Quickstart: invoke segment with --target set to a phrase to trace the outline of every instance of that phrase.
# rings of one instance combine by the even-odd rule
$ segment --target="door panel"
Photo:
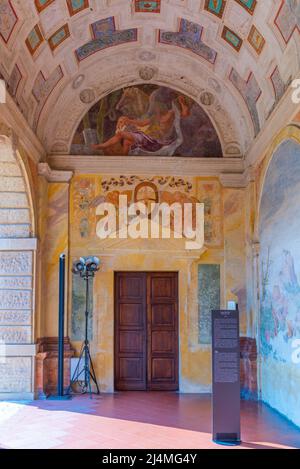
[[[144,390],[144,388],[140,388],[140,384],[144,379],[144,375],[143,377],[144,371],[143,364],[139,358],[130,358],[120,358],[120,380],[119,389],[127,389],[127,385],[130,390],[131,386],[138,390]],[[128,383],[124,388],[124,382]]]
[[[115,274],[115,388],[119,390],[178,390],[178,284],[177,273],[133,273],[121,272]]]
[[[155,328],[159,328],[165,326],[169,326],[173,328],[175,328],[175,317],[176,313],[175,311],[175,307],[173,303],[167,304],[157,304],[153,303],[151,312],[152,316],[151,320],[152,322],[152,327]]]
[[[146,307],[146,278],[144,273],[117,273],[115,277],[115,383],[115,388],[121,390],[146,390],[146,339],[145,335],[146,321],[144,312]]]
[[[143,303],[137,304],[133,304],[119,303],[119,325],[124,327],[133,328],[137,326],[140,327],[144,327],[144,318]]]
[[[178,390],[178,284],[178,277],[176,273],[149,273],[147,281],[147,308],[148,312],[147,316],[148,330],[148,365],[147,382],[148,389],[155,390]]]

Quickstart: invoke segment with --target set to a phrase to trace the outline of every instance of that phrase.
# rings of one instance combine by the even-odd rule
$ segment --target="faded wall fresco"
[[[211,311],[215,309],[220,309],[221,297],[221,290],[220,265],[212,264],[200,264],[198,267],[198,292],[199,314],[199,344],[211,344]]]
[[[300,365],[293,362],[292,358],[293,350],[293,341],[300,338],[300,224],[299,211],[300,189],[300,146],[294,140],[285,140],[275,152],[267,172],[261,201],[260,216],[261,262],[260,270],[261,274],[261,290],[260,347],[263,358],[262,367],[262,398],[296,423],[300,425]]]
[[[87,154],[156,156],[215,157],[222,157],[222,148],[216,130],[204,110],[191,99],[169,88],[150,84],[145,84],[118,90],[103,98],[90,109],[81,122],[75,134],[71,148],[71,154]]]

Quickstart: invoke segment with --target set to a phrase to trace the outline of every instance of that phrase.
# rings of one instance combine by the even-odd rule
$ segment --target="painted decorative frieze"
[[[242,40],[236,33],[226,26],[225,25],[222,31],[222,38],[232,47],[238,52],[240,51],[243,42]]]
[[[282,2],[275,19],[275,24],[279,31],[286,45],[290,40],[293,34],[297,30],[300,34],[300,16],[299,5],[298,8],[293,0],[282,0]]]
[[[161,0],[152,1],[138,0],[134,0],[135,12],[140,13],[148,13],[146,12],[153,13],[160,13],[161,4]]]
[[[239,4],[245,9],[246,9],[252,16],[254,12],[257,4],[257,0],[234,0]]]
[[[39,13],[45,9],[52,4],[55,0],[35,0],[35,5]]]
[[[10,93],[12,97],[15,97],[17,93],[19,85],[22,79],[22,75],[20,69],[16,63],[11,74],[7,83],[7,88]]]
[[[206,44],[201,39],[203,31],[203,27],[200,25],[187,20],[182,18],[180,21],[179,31],[177,32],[159,30],[159,42],[163,44],[176,46],[182,48],[187,49],[213,64],[215,63],[217,56],[217,52]]]
[[[278,103],[284,94],[286,90],[288,85],[283,80],[278,67],[276,66],[270,77],[273,87],[275,98],[276,105]]]
[[[0,36],[6,44],[9,40],[18,21],[18,17],[12,4],[11,0],[0,0]]]
[[[252,73],[249,75],[248,80],[244,80],[233,67],[232,69],[229,78],[231,82],[240,93],[244,99],[248,109],[253,122],[254,132],[256,136],[260,130],[260,123],[259,116],[256,103],[259,98],[261,94],[261,90],[257,81],[255,77]]]
[[[133,42],[137,41],[137,28],[122,30],[117,30],[115,25],[115,21],[114,17],[108,17],[110,18],[103,19],[96,22],[91,25],[91,29],[93,33],[93,39],[82,46],[76,49],[75,53],[78,61],[82,61],[91,55],[97,52],[105,49],[109,47],[116,46],[121,44]]]
[[[26,277],[14,276],[10,277],[4,276],[6,277],[0,277],[0,289],[27,289],[27,290],[32,288],[32,277]]]
[[[68,38],[70,37],[70,32],[68,24],[65,24],[54,33],[48,40],[49,45],[52,51],[53,51]]]
[[[226,4],[226,1],[224,0],[205,0],[205,4],[204,6],[205,10],[217,16],[217,17],[222,18],[223,16]]]
[[[204,345],[211,344],[211,311],[213,310],[220,309],[221,295],[221,290],[220,265],[212,264],[200,264],[198,267],[198,307],[199,323],[198,327],[199,337],[199,343]]]
[[[34,120],[33,125],[36,130],[36,126],[37,127],[40,115],[47,100],[52,92],[63,77],[63,72],[61,66],[58,66],[49,76],[47,79],[41,71],[38,75],[35,81],[33,86],[32,93],[38,103],[37,107],[35,111]]]
[[[253,24],[252,26],[248,36],[248,41],[258,55],[260,55],[264,47],[266,42],[263,36],[259,31]]]
[[[221,144],[216,130],[206,111],[192,99],[168,87],[151,84],[142,84],[118,90],[104,97],[90,109],[81,121],[74,135],[71,147],[71,154],[119,155],[123,156],[132,155],[149,157],[154,156],[209,157],[219,157],[223,156]],[[123,138],[125,134],[127,138]]]
[[[122,175],[118,178],[114,177],[108,178],[104,178],[101,183],[101,186],[104,192],[108,192],[114,190],[118,188],[123,190],[127,188],[132,189],[132,185],[133,186],[142,182],[151,182],[157,185],[159,189],[167,189],[172,191],[177,190],[182,190],[185,192],[191,192],[193,188],[193,184],[191,179],[177,177],[171,176],[156,176],[147,178],[135,175],[128,176]]]
[[[0,393],[23,393],[32,391],[32,386],[31,382],[32,378],[32,361],[31,357],[6,357],[5,360],[0,360]]]
[[[89,0],[66,0],[68,9],[70,16],[73,16],[82,11],[88,8],[89,8]]]
[[[29,326],[31,325],[32,315],[32,311],[30,310],[0,310],[0,325],[3,326],[10,326],[15,325],[19,326],[20,325],[24,326],[25,325]]]
[[[26,42],[27,47],[31,55],[35,55],[34,54],[37,50],[44,40],[42,33],[38,24],[32,29],[32,30],[29,34],[25,42]]]
[[[4,290],[0,290],[0,309],[30,309],[32,305],[32,291]]]
[[[28,224],[12,224],[8,225],[4,224],[6,225],[0,225],[0,239],[15,238],[29,238],[30,236],[31,230],[31,226]]]

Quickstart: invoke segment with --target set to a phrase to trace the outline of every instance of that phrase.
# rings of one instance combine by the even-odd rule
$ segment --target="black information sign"
[[[238,310],[222,310],[212,311],[212,364],[213,386],[212,407],[213,405],[213,441],[225,444],[239,444],[241,440],[240,421],[240,356],[239,333],[239,314]]]

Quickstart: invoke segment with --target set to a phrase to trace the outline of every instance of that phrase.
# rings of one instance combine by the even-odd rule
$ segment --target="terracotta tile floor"
[[[211,416],[210,395],[180,395],[173,393],[147,393],[129,392],[90,398],[86,396],[75,397],[70,401],[38,401],[27,403],[0,402],[0,448],[79,448],[118,449],[131,448],[197,449],[206,448],[228,448],[215,445],[211,440]],[[242,431],[243,443],[239,448],[267,449],[274,448],[300,448],[300,430],[277,413],[266,406],[250,402],[242,402]]]

